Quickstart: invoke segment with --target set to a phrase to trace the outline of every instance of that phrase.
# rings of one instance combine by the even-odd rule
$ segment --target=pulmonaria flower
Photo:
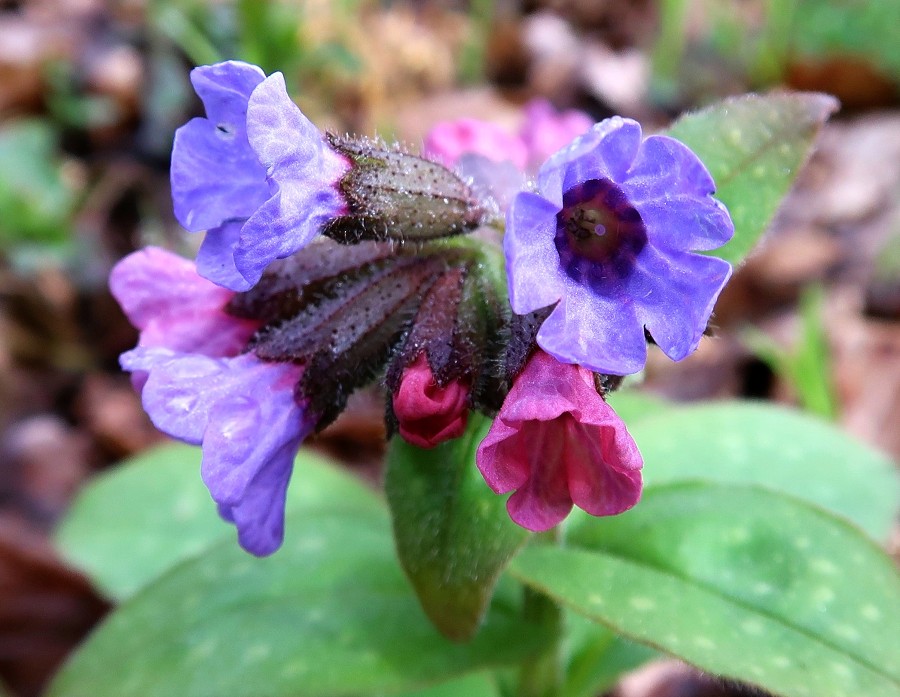
[[[578,110],[557,111],[546,99],[533,99],[523,107],[523,121],[518,131],[514,133],[495,123],[471,118],[465,118],[437,123],[424,138],[423,154],[450,167],[457,166],[465,155],[481,155],[496,163],[510,162],[520,170],[535,171],[551,155],[578,136],[586,132],[594,123],[590,116]]]
[[[514,381],[498,415],[476,453],[476,463],[490,488],[500,494],[514,491],[506,505],[512,521],[532,531],[544,531],[560,523],[575,505],[594,516],[618,515],[635,505],[640,497],[642,460],[636,445],[618,416],[596,391],[592,374],[584,368],[559,362],[544,352],[537,350]]]
[[[462,379],[454,380],[443,386],[439,385],[432,372],[424,353],[420,353],[416,359],[406,368],[400,380],[399,388],[392,398],[393,410],[397,420],[399,433],[408,442],[421,448],[431,448],[447,440],[461,436],[465,430],[468,414],[468,404],[469,388]]]
[[[715,183],[699,159],[683,144],[667,136],[651,136],[643,141],[639,123],[615,116],[600,123],[543,164],[538,174],[538,193],[519,192],[508,211],[504,243],[511,307],[518,315],[555,305],[537,333],[537,345],[562,362],[579,364],[599,373],[622,375],[640,371],[646,360],[645,329],[670,359],[681,360],[696,348],[705,329],[717,297],[732,272],[728,262],[692,252],[720,247],[733,236],[733,225],[725,207],[713,197]]]
[[[203,447],[201,474],[223,517],[237,526],[240,544],[253,554],[266,555],[276,550],[282,542],[285,495],[297,448],[314,427],[318,418],[293,393],[304,371],[300,365],[263,361],[251,353],[241,353],[260,323],[231,316],[225,309],[235,294],[200,277],[191,262],[160,249],[149,248],[124,258],[111,273],[110,288],[130,320],[141,330],[138,347],[121,355],[121,366],[136,375],[144,407],[156,427],[173,437]]]
[[[519,169],[524,169],[528,161],[529,154],[525,145],[520,138],[495,123],[471,118],[463,118],[455,120],[437,123],[427,134],[423,146],[423,155],[450,167],[456,166],[464,155],[475,154],[485,157],[494,162],[511,162]]]
[[[346,206],[337,185],[349,167],[347,159],[330,148],[320,132],[289,99],[281,72],[267,77],[257,66],[230,61],[196,68],[191,73],[192,82],[205,107],[207,118],[195,118],[176,131],[171,164],[171,180],[175,215],[188,231],[208,230],[197,256],[197,269],[202,276],[233,290],[245,290],[254,285],[270,262],[289,256],[309,243],[327,222],[342,213]]]
[[[590,116],[583,112],[574,109],[558,112],[549,101],[542,99],[534,99],[524,107],[524,120],[519,132],[519,136],[528,153],[527,168],[533,171],[537,170],[545,160],[574,139],[589,130],[594,123]]]

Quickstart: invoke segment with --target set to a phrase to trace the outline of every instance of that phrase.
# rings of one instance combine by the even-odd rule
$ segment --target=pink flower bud
[[[431,448],[442,442],[462,435],[466,427],[468,411],[467,403],[469,388],[463,381],[455,380],[444,386],[438,386],[424,353],[422,353],[404,370],[399,388],[393,396],[393,407],[399,426],[399,433],[408,442],[421,448]]]

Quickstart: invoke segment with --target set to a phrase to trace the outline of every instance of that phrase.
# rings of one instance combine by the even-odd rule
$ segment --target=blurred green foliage
[[[822,319],[824,292],[820,286],[812,286],[802,294],[800,302],[800,337],[794,349],[785,349],[763,332],[752,327],[745,330],[744,339],[758,357],[791,386],[801,406],[808,411],[830,419],[838,417],[838,403],[831,377],[831,357],[824,325]]]
[[[8,122],[0,127],[0,250],[23,243],[58,245],[66,240],[70,216],[74,210],[77,197],[76,185],[63,175],[64,165],[57,151],[57,133],[47,121],[34,119]]]
[[[851,59],[862,61],[900,88],[900,41],[896,38],[900,23],[900,3],[895,0],[755,0],[751,2],[711,0],[659,0],[660,29],[653,52],[653,93],[661,103],[675,103],[696,97],[696,90],[712,89],[710,83],[727,73],[754,88],[769,86],[782,82],[793,63]],[[690,61],[692,53],[698,60]]]

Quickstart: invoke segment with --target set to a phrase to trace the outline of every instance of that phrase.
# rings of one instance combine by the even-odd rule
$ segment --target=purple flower
[[[596,391],[592,374],[584,368],[559,362],[544,352],[536,351],[514,381],[498,415],[476,453],[476,463],[489,486],[497,493],[514,492],[507,502],[510,517],[519,525],[533,531],[547,530],[561,522],[575,505],[594,516],[616,515],[634,506],[640,498],[642,460],[636,445],[620,419]]]
[[[194,68],[190,78],[206,109],[207,118],[195,118],[176,132],[172,155],[171,176],[175,216],[189,231],[208,231],[198,253],[197,266],[200,275],[233,290],[245,290],[256,284],[267,265],[276,259],[287,257],[311,242],[326,222],[343,212],[346,206],[336,185],[350,166],[344,157],[330,149],[321,134],[288,97],[281,72],[268,77],[256,66],[234,61]]]
[[[651,136],[642,142],[640,126],[635,121],[615,117],[599,123],[545,163],[538,172],[538,193],[518,193],[508,212],[504,242],[511,306],[518,315],[556,305],[537,333],[537,344],[560,361],[582,365],[596,372],[622,375],[640,371],[646,360],[645,328],[664,352],[674,360],[681,360],[696,348],[705,329],[717,297],[732,272],[728,262],[691,252],[718,248],[731,238],[734,227],[724,206],[712,197],[715,183],[699,159],[684,144],[665,136]]]
[[[112,272],[110,286],[129,318],[142,331],[138,347],[120,356],[122,367],[137,376],[144,408],[158,429],[185,442],[202,446],[202,476],[223,517],[236,525],[241,546],[256,556],[275,552],[283,538],[285,496],[296,450],[318,421],[305,402],[296,400],[294,390],[304,371],[300,365],[262,361],[251,353],[241,353],[259,323],[233,317],[224,309],[235,293],[219,287],[197,275],[192,263],[159,249],[150,248],[123,259]]]

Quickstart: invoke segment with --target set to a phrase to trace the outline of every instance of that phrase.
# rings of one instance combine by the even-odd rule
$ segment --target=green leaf
[[[623,674],[658,656],[657,652],[646,646],[632,642],[617,635],[606,627],[574,613],[568,613],[565,623],[567,640],[570,645],[562,693],[563,697],[592,697],[610,692]]]
[[[200,449],[180,444],[169,444],[144,453],[97,477],[80,493],[58,531],[56,541],[64,557],[87,574],[103,593],[118,601],[124,600],[179,562],[197,555],[226,538],[236,545],[234,528],[219,518],[216,508],[200,478]],[[289,490],[287,510],[303,514],[318,510],[378,510],[384,506],[376,495],[346,473],[329,464],[322,458],[306,450],[299,452],[295,465],[295,478]]]
[[[697,483],[648,488],[640,505],[623,515],[604,519],[574,516],[565,548],[529,547],[514,560],[509,569],[517,578],[581,613],[629,637],[660,648],[713,673],[761,685],[768,690],[790,697],[896,696],[900,690],[900,580],[890,559],[853,527],[819,509],[762,489]]]
[[[475,451],[491,425],[488,419],[472,412],[466,434],[428,450],[416,447],[399,438],[392,439],[388,453],[385,487],[391,512],[398,554],[428,616],[446,636],[458,640],[467,639],[477,631],[500,573],[527,537],[527,532],[510,521],[503,499],[489,489],[475,466]]]
[[[662,413],[672,405],[665,400],[648,393],[630,389],[625,389],[608,394],[606,400],[624,422],[629,425],[637,420]]]
[[[691,479],[756,484],[787,493],[820,505],[847,517],[877,539],[886,539],[900,502],[896,472],[889,458],[856,441],[825,421],[790,409],[759,403],[734,401],[676,408],[672,407],[666,412],[637,421],[629,429],[639,446],[645,462],[644,475],[647,485]]]
[[[384,510],[339,512],[322,510],[291,515],[284,546],[277,554],[265,559],[252,558],[228,539],[201,556],[177,567],[125,603],[101,625],[58,675],[48,693],[51,697],[119,697],[130,694],[145,697],[315,697],[402,692],[432,685],[469,673],[524,660],[546,641],[539,631],[521,619],[521,588],[511,583],[497,594],[478,637],[466,644],[454,644],[437,633],[425,617],[394,556],[388,516]]]
[[[431,687],[397,696],[399,697],[500,697],[500,691],[492,677],[487,673],[469,675],[462,678]]]
[[[814,140],[822,124],[838,107],[837,101],[829,95],[813,93],[782,93],[764,96],[752,95],[725,100],[706,109],[680,117],[666,133],[687,145],[699,156],[711,173],[717,185],[717,196],[728,208],[735,225],[735,236],[729,243],[711,253],[736,265],[749,253],[770,222],[778,207],[811,152]]]

